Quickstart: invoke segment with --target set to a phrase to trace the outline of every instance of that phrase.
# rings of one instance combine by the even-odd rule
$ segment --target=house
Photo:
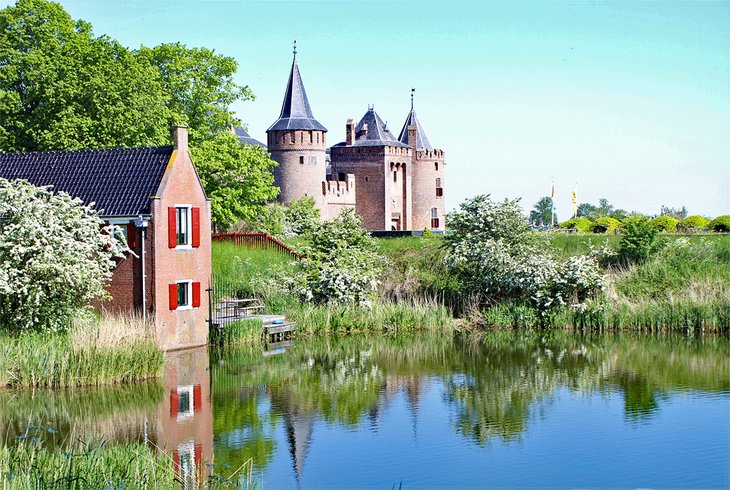
[[[174,146],[12,153],[0,154],[0,176],[9,179],[24,179],[38,186],[53,186],[54,191],[63,191],[87,204],[93,203],[107,223],[120,227],[134,253],[119,261],[108,289],[111,299],[97,306],[114,313],[139,313],[155,324],[159,346],[166,350],[207,344],[208,329],[206,321],[209,311],[207,290],[211,274],[211,228],[210,205],[189,154],[187,127],[173,127]]]

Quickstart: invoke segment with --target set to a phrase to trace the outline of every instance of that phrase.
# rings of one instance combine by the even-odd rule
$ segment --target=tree
[[[530,213],[530,223],[535,226],[552,226],[552,224],[558,222],[557,215],[553,215],[553,200],[548,196],[543,197],[535,204],[533,209]]]
[[[597,207],[591,204],[587,203],[581,203],[577,209],[577,217],[582,217],[590,219],[594,216],[595,212],[596,214]]]
[[[0,325],[24,329],[45,327],[64,328],[78,310],[92,301],[106,296],[105,286],[116,264],[113,258],[123,256],[126,246],[123,240],[101,230],[103,223],[96,210],[82,204],[79,199],[73,199],[66,193],[53,193],[47,188],[34,186],[25,181],[10,181],[0,178],[0,282]]]
[[[229,129],[236,121],[228,108],[233,102],[251,100],[255,97],[248,86],[240,86],[233,81],[238,65],[235,59],[217,54],[212,50],[206,48],[188,47],[180,43],[169,43],[150,48],[143,46],[137,51],[138,57],[157,68],[165,91],[170,97],[169,105],[173,122],[177,124],[186,123],[190,128],[190,141],[193,146]]]
[[[626,263],[640,263],[646,261],[652,252],[656,251],[658,230],[654,227],[649,219],[645,217],[628,218],[624,224],[624,231],[618,246],[618,256]]]
[[[80,21],[74,22],[60,5],[42,0],[19,0],[16,5],[0,10],[0,151],[28,151],[128,146],[161,145],[169,140],[170,112],[166,105],[169,99],[162,86],[158,70],[115,41],[106,37],[95,37],[90,24]]]
[[[683,206],[680,208],[669,207],[662,204],[660,211],[660,216],[668,216],[680,221],[684,220],[688,216],[688,212],[685,206]]]
[[[257,214],[260,208],[278,195],[279,189],[273,185],[274,179],[271,170],[276,164],[262,148],[240,143],[234,134],[225,131],[199,143],[198,147],[190,149],[191,153],[207,195],[211,200],[212,219],[217,226],[226,227],[239,220],[252,220]]]
[[[613,212],[614,206],[610,204],[606,198],[600,198],[598,204],[598,206],[595,211],[595,218],[603,217],[608,216]]]

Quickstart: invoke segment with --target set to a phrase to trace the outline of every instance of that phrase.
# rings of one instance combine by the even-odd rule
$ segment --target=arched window
[[[431,228],[434,229],[439,228],[439,222],[438,209],[436,208],[432,208],[431,211]]]

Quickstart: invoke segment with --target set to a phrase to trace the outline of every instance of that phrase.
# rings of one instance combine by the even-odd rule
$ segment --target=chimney
[[[188,151],[188,125],[181,126],[176,124],[173,128],[173,137],[174,149],[180,151]]]
[[[354,145],[355,141],[355,126],[352,118],[346,121],[346,145],[350,146]]]
[[[416,150],[418,149],[417,146],[417,127],[414,125],[408,125],[407,128],[408,144]]]

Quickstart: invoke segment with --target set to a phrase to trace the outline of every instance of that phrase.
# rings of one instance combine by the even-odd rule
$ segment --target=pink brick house
[[[115,313],[138,313],[155,324],[159,346],[167,350],[207,344],[208,296],[206,292],[211,275],[211,228],[210,205],[189,154],[186,127],[174,127],[174,146],[12,153],[0,154],[0,176],[9,179],[24,179],[36,185],[52,185],[54,190],[63,191],[88,203],[93,203],[107,222],[120,227],[127,237],[129,246],[136,253],[119,261],[108,289],[113,298],[97,306]]]

